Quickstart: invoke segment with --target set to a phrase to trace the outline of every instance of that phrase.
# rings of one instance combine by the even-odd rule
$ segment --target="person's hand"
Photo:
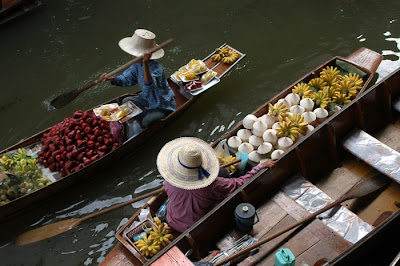
[[[113,76],[106,78],[107,73],[104,73],[100,75],[99,80],[102,82],[109,80],[113,81],[114,80],[114,76]]]
[[[273,169],[276,165],[276,160],[278,159],[270,159],[268,160],[267,160],[260,164],[264,167],[262,168],[268,168]]]
[[[142,59],[143,63],[144,63],[149,61],[152,55],[152,53],[148,51],[145,51],[143,55],[143,61]]]

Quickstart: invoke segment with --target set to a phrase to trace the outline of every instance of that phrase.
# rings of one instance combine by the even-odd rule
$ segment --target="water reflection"
[[[391,42],[395,42],[397,45],[398,51],[386,50],[382,50],[382,54],[385,58],[381,63],[377,70],[377,71],[379,75],[378,81],[382,79],[398,68],[400,67],[400,38],[389,37],[390,36],[392,36],[391,32],[387,31],[383,35],[389,38],[385,38],[385,40]]]

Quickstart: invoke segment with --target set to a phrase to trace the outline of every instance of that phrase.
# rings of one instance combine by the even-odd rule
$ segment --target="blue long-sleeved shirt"
[[[170,111],[175,111],[177,107],[176,106],[174,92],[170,87],[167,81],[165,73],[163,67],[157,62],[153,60],[149,60],[149,67],[152,77],[152,81],[146,83],[144,80],[144,69],[140,63],[136,63],[132,65],[120,75],[114,77],[115,79],[111,84],[122,87],[132,86],[138,83],[142,91],[139,94],[140,97],[148,101],[149,105],[149,109],[160,109]]]

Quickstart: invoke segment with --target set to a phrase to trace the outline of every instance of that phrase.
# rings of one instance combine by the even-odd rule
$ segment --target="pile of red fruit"
[[[107,154],[109,152],[119,147],[121,144],[115,141],[110,131],[110,123],[97,116],[92,112],[78,110],[74,112],[72,118],[67,117],[61,122],[53,126],[48,132],[44,133],[41,139],[43,144],[41,149],[38,153],[38,160],[44,167],[48,167],[52,172],[56,171],[60,172],[63,177],[75,172],[81,169]]]

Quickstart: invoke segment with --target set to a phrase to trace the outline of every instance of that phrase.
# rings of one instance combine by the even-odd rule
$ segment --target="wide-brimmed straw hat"
[[[160,173],[164,179],[174,186],[180,188],[188,190],[203,188],[208,186],[215,180],[218,175],[219,169],[219,163],[217,155],[214,149],[206,142],[200,139],[192,137],[182,137],[171,141],[164,145],[157,157],[157,166]]]
[[[119,41],[119,45],[122,50],[128,53],[137,57],[142,56],[145,51],[154,48],[158,46],[155,40],[156,35],[152,32],[148,30],[142,29],[136,29],[132,37],[128,37],[124,38]],[[158,59],[164,56],[164,49],[159,49],[153,53],[150,59]]]

